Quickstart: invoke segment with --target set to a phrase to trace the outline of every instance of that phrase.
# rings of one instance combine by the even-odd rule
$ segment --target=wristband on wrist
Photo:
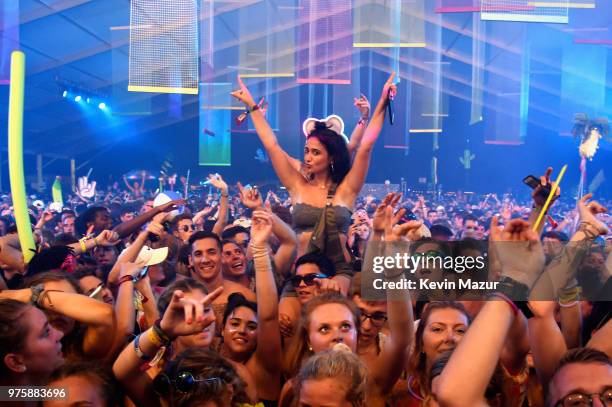
[[[155,332],[162,342],[164,344],[167,346],[171,345],[172,340],[163,330],[161,327],[161,318],[157,320],[156,320],[152,328]]]
[[[515,316],[517,315],[519,310],[516,304],[505,295],[503,293],[499,292],[494,292],[489,294],[487,298],[491,300],[494,296],[505,301],[512,309],[513,313]]]
[[[243,123],[246,119],[248,115],[255,111],[260,109],[262,106],[264,102],[264,98],[262,98],[259,103],[249,107],[247,107],[245,111],[239,115],[236,119],[236,123],[239,124]]]
[[[529,288],[528,286],[509,277],[503,277],[499,283],[498,283],[496,291],[491,294],[500,294],[504,296],[509,300],[524,314],[527,319],[532,318],[533,314],[529,308],[527,302],[529,295]]]
[[[157,334],[156,330],[153,327],[147,331],[147,336],[151,342],[155,344],[158,347],[162,347],[164,344],[161,337]]]
[[[39,301],[44,290],[44,284],[41,283],[34,286],[30,287],[32,293],[30,299],[30,304],[34,306],[39,307]]]
[[[124,283],[130,281],[134,284],[137,280],[137,278],[133,276],[129,275],[126,275],[122,277],[118,280],[117,287],[122,286],[120,285]]]
[[[146,355],[142,352],[142,351],[139,346],[140,336],[142,335],[137,335],[139,336],[136,336],[133,342],[134,346],[134,351],[135,349],[136,354],[139,358],[140,359],[144,361],[149,361],[153,358]]]
[[[84,237],[80,239],[79,242],[82,253],[83,253],[87,252],[87,248],[85,244],[85,243],[87,239],[88,238]]]

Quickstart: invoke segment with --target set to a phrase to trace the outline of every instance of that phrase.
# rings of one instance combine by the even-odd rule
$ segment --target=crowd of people
[[[612,219],[606,212],[610,202],[593,200],[590,193],[577,201],[558,190],[550,208],[544,207],[551,185],[549,168],[527,200],[507,195],[384,191],[380,196],[362,192],[373,147],[382,128],[389,101],[397,91],[390,76],[372,113],[364,96],[354,101],[362,116],[349,139],[343,135],[343,123],[334,116],[304,123],[306,142],[302,161],[289,156],[279,145],[264,116],[242,82],[232,95],[243,102],[281,183],[266,189],[248,185],[229,186],[220,174],[211,174],[203,187],[168,186],[165,192],[144,182],[109,185],[106,190],[84,180],[82,188],[59,204],[41,195],[28,200],[36,253],[25,263],[9,195],[3,196],[0,211],[0,386],[40,386],[65,389],[64,398],[47,397],[41,405],[146,406],[550,406],[612,406],[612,340],[609,231]],[[449,292],[425,297],[409,290],[382,290],[383,298],[371,299],[366,292],[376,254],[409,253],[413,256],[436,257],[454,250],[475,250],[495,258],[498,270],[488,276],[500,283],[480,298],[461,297]],[[386,282],[398,282],[406,272],[390,267],[383,272]],[[541,291],[545,275],[549,296],[533,296]]]

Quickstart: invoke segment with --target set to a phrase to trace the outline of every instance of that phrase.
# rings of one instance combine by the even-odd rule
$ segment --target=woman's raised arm
[[[298,171],[294,168],[289,160],[286,152],[281,148],[275,135],[268,123],[263,113],[259,109],[248,89],[239,76],[238,81],[240,88],[230,94],[242,102],[246,105],[258,135],[271,160],[273,166],[277,175],[284,186],[293,191],[302,178]]]

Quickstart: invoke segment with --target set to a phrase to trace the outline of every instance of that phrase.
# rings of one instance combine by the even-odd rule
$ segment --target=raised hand
[[[228,188],[228,186],[226,182],[222,179],[221,175],[217,174],[209,174],[208,179],[211,185],[220,190],[223,192],[227,192]]]
[[[585,195],[579,200],[577,205],[580,221],[591,225],[595,227],[600,235],[606,235],[609,231],[605,223],[598,219],[597,214],[607,213],[607,208],[603,206],[598,202],[594,200],[588,202],[594,194],[590,193]]]
[[[184,206],[186,203],[184,199],[178,199],[166,203],[159,206],[157,208],[159,212],[170,212],[174,210],[178,209],[179,206]]]
[[[491,219],[490,236],[490,240],[494,245],[502,267],[502,275],[524,284],[531,288],[544,268],[545,260],[544,252],[537,232],[532,230],[529,223],[521,219],[514,219],[509,221],[502,230],[498,226],[498,219],[496,216]]]
[[[239,89],[235,91],[231,92],[231,97],[232,96],[244,103],[247,107],[251,108],[256,104],[250,92],[246,86],[238,74],[237,80],[239,85]]]
[[[269,238],[272,232],[273,219],[271,214],[264,210],[257,210],[253,212],[251,229],[250,231],[251,239],[251,243],[255,246],[262,246],[266,245]]]
[[[255,186],[255,188],[250,188],[244,187],[239,181],[237,184],[240,194],[240,198],[243,205],[248,208],[252,209],[263,208],[263,201],[261,195]]]
[[[550,180],[551,175],[553,170],[552,167],[548,167],[544,175],[540,177],[540,183],[532,192],[532,198],[534,202],[537,207],[543,207],[548,196],[547,192],[552,188],[552,184]],[[556,190],[555,195],[552,200],[551,204],[560,196],[561,192],[559,185]]]
[[[405,209],[400,209],[394,215],[392,206],[388,206],[385,210],[385,241],[391,242],[401,240],[408,241],[412,241],[416,240],[420,237],[419,230],[423,224],[421,220],[412,220],[400,225],[397,224],[401,218],[405,213]]]
[[[117,233],[110,230],[103,230],[95,239],[98,245],[103,246],[112,246],[117,244],[120,242],[120,238],[118,234]]]
[[[341,293],[341,288],[338,282],[332,279],[328,278],[315,278],[314,281],[316,284],[316,296],[320,295],[324,293],[330,292]]]
[[[354,98],[354,106],[359,110],[361,118],[365,120],[369,119],[371,106],[368,100],[364,94],[361,94],[359,98]]]
[[[381,99],[386,101],[394,98],[397,92],[397,88],[395,84],[393,83],[395,75],[395,71],[393,71],[385,83],[383,87],[381,98]]]
[[[207,295],[202,300],[186,299],[183,291],[179,290],[174,291],[172,298],[161,320],[160,325],[162,331],[168,335],[170,339],[174,339],[179,336],[191,335],[203,331],[206,327],[215,322],[215,317],[210,307],[211,303],[222,294],[223,287],[219,287]]]
[[[381,234],[385,232],[385,211],[388,206],[394,207],[398,204],[401,197],[401,193],[388,193],[385,197],[379,206],[377,207],[372,219],[372,228],[374,233]]]
[[[162,224],[166,214],[165,213],[161,213],[161,214],[156,215],[151,222],[147,225],[146,230],[147,232],[157,236],[161,236],[165,233],[164,227]],[[160,215],[164,215],[161,218]]]
[[[38,222],[39,224],[43,225],[52,220],[54,216],[54,215],[51,211],[47,210],[46,210],[44,211],[43,211],[40,218]]]

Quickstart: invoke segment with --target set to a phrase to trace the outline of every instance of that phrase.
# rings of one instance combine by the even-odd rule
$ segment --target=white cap
[[[145,245],[140,251],[135,261],[135,263],[141,266],[149,266],[158,264],[162,262],[167,258],[168,252],[168,248],[164,247],[156,249],[153,249]],[[120,256],[123,256],[127,249],[124,249]]]
[[[153,203],[153,207],[157,207],[167,203],[171,201],[181,199],[182,197],[180,194],[174,191],[165,191],[158,194],[154,199]],[[174,210],[170,213],[170,217],[172,218],[179,215],[183,212],[184,208],[182,206],[181,208]]]

